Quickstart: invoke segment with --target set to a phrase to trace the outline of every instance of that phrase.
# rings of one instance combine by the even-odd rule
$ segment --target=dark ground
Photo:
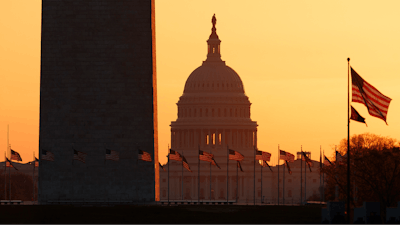
[[[114,223],[112,224],[125,223],[132,224],[136,223],[163,224],[161,223],[183,224],[197,223],[204,224],[211,223],[216,224],[220,223],[237,224],[243,223],[248,224],[255,224],[270,223],[277,224],[281,223],[286,224],[305,223],[309,224],[321,223],[321,206],[239,206],[235,205],[227,206],[222,205],[213,206],[209,205],[203,206],[190,205],[178,206],[82,206],[76,206],[20,205],[10,206],[0,205],[1,223],[11,224],[12,223],[36,224],[55,223],[66,223],[70,224],[79,223],[90,223],[101,224]]]

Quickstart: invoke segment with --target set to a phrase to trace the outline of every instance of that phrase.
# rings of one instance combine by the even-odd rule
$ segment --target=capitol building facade
[[[253,203],[254,199],[259,203],[262,199],[266,202],[277,202],[279,195],[281,204],[284,191],[285,200],[298,203],[300,199],[300,159],[290,164],[293,173],[289,175],[286,167],[285,184],[285,191],[283,187],[283,165],[280,169],[280,190],[278,195],[278,167],[271,167],[272,171],[267,167],[262,168],[258,160],[254,162],[257,145],[257,122],[251,120],[251,103],[245,93],[243,83],[238,74],[221,59],[221,42],[216,32],[216,20],[215,15],[212,20],[212,32],[207,42],[207,59],[196,69],[191,73],[186,82],[183,93],[178,102],[178,119],[171,123],[171,149],[184,156],[190,167],[191,172],[182,166],[182,162],[171,160],[160,169],[160,200],[201,201],[226,201],[228,196],[229,201]],[[319,194],[320,178],[318,170],[319,163],[314,162],[313,172],[307,174],[307,196]],[[199,161],[199,150],[213,154],[217,166],[205,161]],[[243,173],[235,160],[228,160],[229,149],[236,151],[243,155],[244,159],[240,161]],[[274,150],[271,154],[277,154],[278,150]],[[304,173],[303,175],[303,194],[304,192]],[[303,174],[305,168],[303,163]]]

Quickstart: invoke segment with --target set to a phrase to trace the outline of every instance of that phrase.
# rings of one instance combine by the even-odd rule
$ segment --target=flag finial
[[[347,58],[348,63],[350,60],[350,58]]]

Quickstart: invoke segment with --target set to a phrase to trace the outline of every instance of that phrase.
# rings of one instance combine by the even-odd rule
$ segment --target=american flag
[[[240,161],[244,159],[244,156],[238,152],[233,150],[229,149],[229,160],[233,160]]]
[[[42,149],[42,155],[41,159],[43,160],[54,161],[54,154],[52,152]]]
[[[182,161],[182,157],[179,153],[175,151],[170,149],[169,157],[169,161],[170,160]]]
[[[262,161],[261,166],[263,167],[267,167],[268,166],[271,171],[272,172],[273,172],[271,167],[270,166],[267,161]]]
[[[38,167],[39,165],[39,161],[35,156],[35,160],[34,163],[35,167]]]
[[[325,156],[324,157],[324,163],[326,166],[333,165],[331,161]]]
[[[105,159],[108,160],[119,161],[119,152],[113,150],[107,149],[106,148],[106,152]]]
[[[11,149],[11,160],[22,161],[22,159],[19,153]]]
[[[213,160],[213,154],[208,153],[201,150],[199,150],[199,159],[203,161],[211,162],[212,164]]]
[[[163,166],[159,163],[160,168],[161,168],[165,171],[167,170],[163,167],[165,166]]]
[[[152,162],[152,160],[151,155],[147,152],[140,150],[138,150],[138,159],[145,161]]]
[[[351,114],[350,119],[363,123],[365,123],[367,125],[365,121],[365,118],[360,115],[353,107],[352,105],[351,108]]]
[[[6,159],[6,167],[11,167],[17,170],[19,169],[15,168],[11,161],[7,158]]]
[[[289,165],[287,160],[285,160],[285,163],[288,169],[289,174],[292,174],[292,172]]]
[[[294,162],[294,155],[285,151],[281,150],[280,151],[280,159],[282,160],[286,160],[290,162]]]
[[[187,162],[185,157],[183,156],[182,155],[183,161],[183,167],[187,169],[188,171],[192,172],[190,169],[189,164]]]
[[[270,161],[271,155],[270,153],[256,150],[256,160]]]
[[[74,160],[78,160],[84,163],[85,163],[85,159],[87,155],[87,153],[85,153],[78,151],[74,149],[72,150],[74,150],[74,154],[73,158]]]
[[[375,88],[358,75],[356,71],[351,67],[352,85],[352,102],[356,102],[364,104],[367,108],[370,115],[381,119],[386,122],[386,118],[389,106],[391,99],[381,93]]]
[[[237,165],[239,169],[240,167],[241,172],[244,172],[241,166],[241,165],[240,161],[237,161]]]

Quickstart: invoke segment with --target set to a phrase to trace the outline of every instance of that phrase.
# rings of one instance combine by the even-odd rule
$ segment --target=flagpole
[[[300,159],[301,163],[301,180],[300,178],[301,184],[301,195],[300,193],[301,198],[300,205],[302,205],[302,194],[303,196],[302,189],[302,160],[303,162],[302,157],[303,159],[302,150],[302,145],[301,148],[301,152],[300,157],[301,155]]]
[[[199,149],[198,154],[198,205],[200,201],[199,202],[200,198],[199,194],[200,186],[200,154],[199,156],[200,152],[200,147],[198,144],[198,151]]]
[[[6,200],[6,167],[7,169],[6,164],[7,162],[6,157],[6,151],[5,154],[5,166],[4,175],[5,179],[4,188],[5,193],[4,196],[4,200]],[[7,151],[9,149],[5,150]]]
[[[286,160],[285,161],[285,162],[283,166],[283,205],[285,205],[285,190],[284,192],[285,188],[285,174]]]
[[[261,165],[261,206],[263,202],[263,201],[262,189],[263,191],[262,187],[263,183],[263,178],[262,173],[263,165]],[[263,162],[264,164],[264,161]]]
[[[253,162],[254,167],[253,171],[254,175],[254,180],[253,178],[254,184],[254,189],[253,187],[254,191],[254,195],[253,193],[254,199],[253,198],[254,204],[255,206],[256,201],[255,188],[256,190],[255,183],[256,185],[255,178],[255,160],[256,162],[255,158],[256,148],[254,145],[254,164]]]
[[[183,178],[184,180],[183,173],[183,158],[184,154],[183,156],[183,151],[182,149],[182,154],[181,158],[182,162],[182,171],[181,186],[181,198],[183,201]]]
[[[228,167],[229,163],[229,147],[227,147],[227,204],[228,202],[228,195],[229,191],[228,187],[229,189],[228,185],[229,183],[228,184],[229,178],[229,172],[228,174],[229,170],[229,165]]]
[[[34,183],[34,179],[35,165],[36,164],[35,155],[33,151],[33,174],[32,178],[33,186],[33,194],[32,201],[34,201],[35,193],[34,195],[35,191],[34,185],[35,187]]]
[[[338,185],[336,182],[335,187],[335,200],[338,201],[339,199],[339,192]],[[337,155],[336,144],[335,147],[335,161],[336,161],[335,165],[335,169],[337,169],[338,162],[337,159],[338,161]],[[337,177],[337,173],[335,173],[336,180],[338,180]]]
[[[322,176],[321,172],[320,170],[320,196],[321,194],[320,199],[321,201],[322,199],[322,190],[321,187],[322,189],[321,182],[321,174]],[[321,144],[320,146],[320,169],[321,171],[322,165],[321,150]]]
[[[170,164],[170,150],[168,146],[168,152],[169,150],[168,155],[168,189],[167,187],[168,191],[168,206],[169,204],[169,178]]]
[[[322,187],[323,199],[322,197],[323,201],[324,202],[325,202],[324,187],[324,172],[322,175]],[[323,150],[324,160],[325,162],[325,157],[324,152]],[[323,163],[322,166],[323,167],[326,165]]]
[[[9,199],[11,202],[11,172],[10,174],[11,168],[11,164],[12,166],[11,161],[11,152],[10,154],[10,160],[9,175]]]
[[[210,161],[210,187],[209,198],[211,203],[211,194],[212,182],[212,178],[211,180],[212,176],[212,169],[211,168],[212,164]],[[210,153],[211,155],[211,151],[210,149]]]
[[[236,204],[238,200],[238,181],[239,183],[238,178],[238,168],[239,168],[237,164],[237,178],[236,182],[237,180],[236,184],[237,182],[236,196]]]
[[[348,86],[347,91],[348,89],[348,95],[347,114],[348,112],[347,119],[348,130],[347,145],[347,220],[349,224],[351,222],[350,217],[350,128],[349,109],[350,102],[349,97],[349,87],[350,89],[349,82],[349,73],[350,63],[349,65],[350,58],[347,58],[348,64]]]
[[[305,202],[307,202],[306,186],[307,182],[306,184],[307,177],[306,176],[307,173],[306,170],[307,172],[306,167],[307,163],[305,161]],[[305,153],[304,154],[305,156]]]
[[[280,191],[279,186],[280,181],[279,178],[279,164],[280,154],[279,143],[278,145],[278,165],[277,163],[278,169],[278,206],[279,204],[280,197],[279,196]]]

